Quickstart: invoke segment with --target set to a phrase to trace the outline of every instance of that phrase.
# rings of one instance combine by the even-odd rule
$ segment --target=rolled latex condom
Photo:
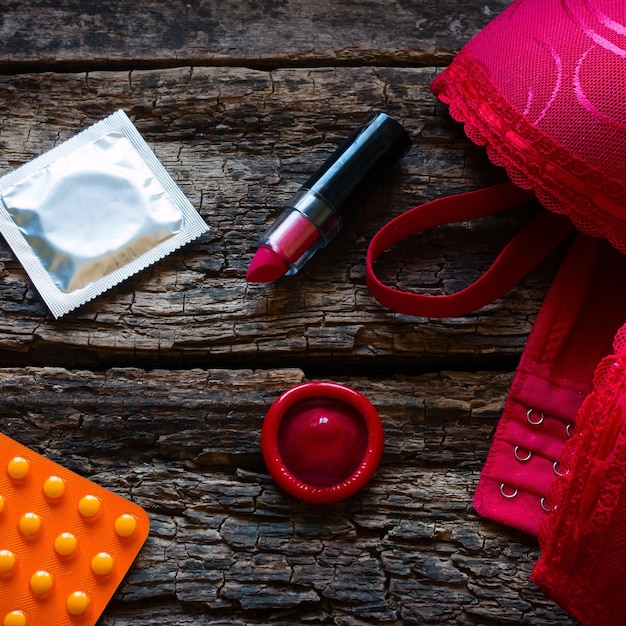
[[[314,381],[292,387],[275,400],[265,417],[261,438],[263,456],[269,472],[280,487],[289,494],[303,501],[318,504],[330,504],[353,496],[368,483],[377,469],[384,445],[384,432],[378,412],[365,396],[347,386],[332,382]]]

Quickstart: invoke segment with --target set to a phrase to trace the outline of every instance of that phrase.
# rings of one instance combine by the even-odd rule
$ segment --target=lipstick
[[[341,229],[345,220],[364,200],[391,166],[408,152],[412,141],[402,125],[385,113],[377,112],[368,117],[360,128],[351,135],[308,180],[283,208],[281,214],[261,238],[259,247],[248,269],[246,277],[248,282],[264,283],[273,282],[284,276],[296,274],[317,251],[327,245]]]

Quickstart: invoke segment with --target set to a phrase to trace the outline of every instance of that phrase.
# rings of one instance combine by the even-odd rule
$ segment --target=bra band
[[[626,270],[626,255],[621,254],[605,240],[577,233],[551,285],[528,338],[492,441],[473,500],[474,509],[480,515],[534,535],[538,534],[543,522],[556,503],[551,494],[552,483],[566,471],[562,463],[563,446],[578,430],[579,409],[591,390],[595,367],[610,351],[613,337],[626,317],[626,291],[619,287]]]
[[[474,508],[479,515],[535,535],[552,506],[549,496],[550,486],[561,472],[559,461],[562,448],[574,432],[578,409],[590,391],[594,370],[598,362],[609,352],[613,336],[626,317],[626,292],[620,286],[626,273],[626,257],[604,240],[576,233],[543,303],[524,348],[473,499]],[[368,282],[374,296],[391,310],[416,316],[437,317],[461,315],[494,301],[512,287],[574,231],[569,219],[548,211],[541,212],[511,240],[487,271],[477,280],[464,289],[451,295],[433,296],[405,292],[385,286],[373,274],[373,264],[383,251],[414,233],[442,224],[488,215],[524,202],[533,196],[509,182],[483,190],[444,198],[415,208],[388,223],[371,242],[367,260]]]
[[[374,264],[383,252],[408,237],[437,226],[488,216],[524,203],[535,198],[534,193],[520,188],[508,181],[491,187],[437,199],[409,210],[386,224],[373,238],[368,249],[366,260],[367,284],[372,294],[381,304],[398,313],[427,317],[452,317],[466,314],[490,303],[505,294],[561,244],[575,230],[568,218],[544,210],[516,235],[505,247],[490,267],[478,280],[456,293],[444,295],[428,295],[406,292],[387,286],[379,280],[374,271]]]

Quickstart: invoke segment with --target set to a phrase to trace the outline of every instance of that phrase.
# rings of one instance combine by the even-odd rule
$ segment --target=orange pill
[[[58,499],[62,497],[65,491],[65,481],[61,478],[57,476],[50,476],[45,482],[43,486],[43,491],[46,497],[50,499],[54,500]]]
[[[22,534],[27,537],[32,537],[36,535],[39,531],[41,527],[42,522],[40,516],[32,512],[28,512],[21,517],[19,521],[19,529]]]
[[[105,552],[100,552],[93,557],[91,562],[91,566],[92,570],[95,574],[100,576],[104,576],[108,575],[112,571],[114,563],[113,558],[109,553]]]
[[[66,603],[66,607],[69,613],[76,616],[84,614],[88,609],[90,601],[86,593],[80,591],[76,591],[68,596]]]
[[[6,549],[2,549],[4,550],[0,550],[0,574],[6,574],[10,573],[13,569],[15,565],[16,561],[16,557],[14,553]]]
[[[90,519],[96,517],[100,510],[101,503],[100,499],[96,496],[88,494],[81,498],[78,505],[78,509],[80,514],[85,518]]]
[[[48,572],[43,570],[39,570],[32,575],[30,581],[30,585],[31,589],[34,593],[38,595],[42,595],[48,592],[51,588],[53,583],[53,579],[52,575]]]
[[[116,519],[115,524],[115,532],[121,537],[125,538],[129,537],[135,533],[137,526],[137,519],[133,515],[127,514],[123,514]]]
[[[27,615],[22,611],[18,610],[14,610],[7,614],[4,618],[3,622],[3,626],[27,626],[28,622]]]
[[[7,470],[8,475],[13,479],[20,480],[26,477],[28,473],[30,468],[30,464],[28,460],[20,456],[16,456],[8,463]]]
[[[76,549],[78,541],[76,537],[71,532],[63,532],[55,539],[54,546],[56,553],[60,556],[67,557],[73,554]]]

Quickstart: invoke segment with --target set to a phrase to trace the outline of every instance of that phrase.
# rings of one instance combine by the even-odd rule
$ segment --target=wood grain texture
[[[429,84],[466,41],[510,3],[506,0],[369,0],[361,2],[270,0],[93,2],[89,0],[0,1],[0,174],[17,167],[121,107],[212,229],[206,235],[58,321],[52,318],[4,240],[0,240],[0,423],[2,432],[147,508],[153,526],[147,544],[100,621],[101,626],[300,624],[359,626],[370,624],[572,624],[528,579],[539,550],[535,539],[477,518],[470,504],[518,359],[558,263],[557,255],[493,305],[459,318],[437,320],[392,314],[374,301],[365,284],[365,255],[370,238],[389,219],[426,200],[488,185],[503,178],[430,93]],[[368,487],[351,500],[321,509],[301,504],[282,493],[267,474],[260,451],[260,429],[269,404],[285,389],[310,378],[344,382],[366,395],[381,413],[386,438],[382,464]],[[334,241],[296,276],[270,285],[247,284],[244,276],[260,235],[278,214],[281,206],[370,111],[386,109],[406,126],[414,148]],[[413,238],[381,259],[379,274],[392,285],[433,293],[456,290],[475,279],[538,207],[532,204],[489,218],[437,229]]]
[[[268,406],[284,389],[305,379],[301,370],[162,370],[116,369],[101,373],[50,368],[0,369],[0,392],[3,398],[4,432],[38,451],[147,508],[153,526],[148,541],[101,623],[106,624],[201,624],[317,623],[322,624],[400,624],[475,623],[568,624],[564,615],[553,608],[527,580],[538,553],[534,543],[519,533],[479,520],[470,508],[471,496],[510,382],[510,375],[493,372],[471,373],[445,372],[377,381],[362,378],[338,379],[366,395],[378,409],[385,428],[386,444],[381,466],[367,489],[348,501],[323,508],[296,503],[278,489],[265,471],[259,449],[260,426]]]
[[[181,68],[161,70],[0,77],[0,115],[7,120],[0,132],[2,168],[21,164],[120,107],[126,111],[212,229],[207,235],[77,311],[55,322],[6,247],[0,249],[3,280],[0,285],[3,326],[0,336],[0,354],[6,364],[47,363],[60,348],[67,366],[104,367],[124,364],[150,366],[209,365],[268,366],[279,353],[288,364],[318,368],[331,357],[338,366],[411,368],[451,359],[458,362],[514,358],[520,352],[551,275],[548,265],[502,300],[477,313],[446,320],[409,319],[389,313],[372,298],[365,284],[365,255],[370,238],[389,219],[417,203],[498,181],[501,174],[487,163],[483,152],[469,145],[443,107],[436,106],[428,86],[435,74],[433,69],[356,68],[260,70],[217,68]],[[244,274],[263,231],[279,213],[280,207],[372,109],[386,108],[406,125],[416,144],[401,165],[332,243],[296,276],[270,285],[247,284]],[[533,209],[525,207],[474,224],[471,229],[459,224],[415,237],[383,263],[381,277],[402,287],[435,293],[457,290],[484,270]],[[434,139],[428,128],[439,129]]]
[[[446,0],[436,3],[425,0],[395,0],[384,4],[377,1],[339,3],[323,0],[313,3],[302,0],[228,0],[218,3],[205,0],[181,0],[174,2],[128,2],[113,0],[104,7],[89,0],[39,1],[28,10],[19,2],[4,0],[1,4],[3,25],[2,60],[9,70],[26,67],[139,67],[199,65],[256,66],[335,66],[339,64],[374,65],[431,65],[449,61],[461,42],[467,40],[490,19],[501,12],[509,3],[505,0],[487,0],[481,2]]]

